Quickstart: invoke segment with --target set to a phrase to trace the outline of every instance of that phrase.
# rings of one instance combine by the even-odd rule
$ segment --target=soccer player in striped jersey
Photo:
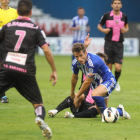
[[[0,29],[6,24],[12,20],[16,19],[18,17],[17,10],[8,6],[9,2],[9,0],[0,0],[1,5],[0,8]],[[9,103],[7,96],[5,94],[5,92],[1,94],[0,97],[2,103]],[[3,50],[4,46],[3,48],[4,43],[3,41],[0,45],[0,62],[1,62],[3,57],[3,53],[4,49]]]
[[[87,35],[88,32],[90,31],[89,20],[87,16],[84,16],[85,12],[84,8],[82,7],[78,7],[77,15],[78,13],[78,15],[73,18],[70,26],[70,30],[73,30],[73,44],[78,42],[80,43],[84,43],[84,40]],[[73,61],[74,57],[72,54],[72,59]]]

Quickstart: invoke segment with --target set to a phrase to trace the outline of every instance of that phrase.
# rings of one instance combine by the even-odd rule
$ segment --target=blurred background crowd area
[[[66,44],[66,42],[60,39],[61,40],[54,40],[58,43],[51,43],[53,44],[51,48],[54,53],[55,54],[59,54],[63,47],[60,48],[62,42],[65,42],[64,45],[67,45],[67,52],[69,49],[71,44],[69,44],[71,41],[69,37],[73,38],[72,37],[72,31],[69,30],[69,26],[71,22],[73,17],[77,15],[77,8],[81,6],[82,7],[84,7],[85,11],[85,15],[89,17],[89,24],[91,29],[90,32],[90,36],[94,38],[101,39],[105,36],[104,34],[97,29],[97,26],[103,14],[112,10],[111,6],[112,0],[58,0],[60,1],[54,0],[32,0],[34,6],[33,7],[33,11],[32,20],[37,24],[42,27],[42,28],[45,32],[46,36],[51,37],[63,37],[64,40],[69,40]],[[140,48],[139,44],[140,36],[140,15],[139,17],[140,10],[139,5],[140,7],[140,0],[122,0],[122,2],[123,6],[121,10],[122,12],[127,14],[128,18],[129,27],[129,31],[123,35],[125,38],[129,38],[129,43],[123,44],[127,47],[125,47],[125,50],[130,52],[134,51],[138,51],[137,55],[138,55]],[[18,7],[17,6],[18,0],[10,0],[10,4],[9,5],[14,8]],[[97,47],[101,45],[97,43]],[[103,52],[102,47],[101,49]],[[137,40],[132,40],[135,39]],[[95,46],[96,42],[94,45]],[[136,46],[137,48],[134,47]]]

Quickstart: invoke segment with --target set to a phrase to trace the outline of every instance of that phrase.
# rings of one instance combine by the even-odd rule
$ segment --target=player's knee
[[[41,104],[33,104],[34,108],[37,108],[39,106],[43,106],[43,103],[39,103]]]
[[[98,96],[100,95],[96,92],[92,92],[92,94],[90,95],[94,96]]]
[[[116,66],[115,71],[120,72],[121,71],[121,67],[117,67]]]

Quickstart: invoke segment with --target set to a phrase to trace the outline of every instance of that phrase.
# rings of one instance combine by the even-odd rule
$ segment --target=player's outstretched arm
[[[86,47],[87,48],[90,44],[92,39],[88,37],[90,37],[90,36],[89,32],[84,41],[85,48]]]
[[[74,98],[75,96],[74,91],[75,93],[75,89],[78,79],[78,75],[74,74],[72,74],[71,81],[71,96],[70,94],[71,98]]]
[[[50,49],[49,49],[48,45],[44,45],[42,48],[45,54],[45,56],[52,69],[52,72],[50,78],[50,82],[53,78],[53,84],[51,85],[55,85],[57,81],[57,74],[55,65],[54,61],[53,56]]]

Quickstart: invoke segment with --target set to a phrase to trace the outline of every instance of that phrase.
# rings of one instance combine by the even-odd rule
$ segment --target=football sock
[[[89,118],[96,117],[97,114],[98,116],[98,112],[96,108],[92,108],[81,112],[79,112],[73,115],[77,118]]]
[[[118,111],[120,116],[124,116],[123,115],[122,109],[118,108],[117,109]]]
[[[59,112],[65,109],[65,108],[69,108],[73,103],[73,100],[70,96],[68,97],[61,103],[57,106],[56,110],[58,110],[58,112]]]
[[[115,71],[115,78],[117,82],[121,74],[121,70],[120,72]]]
[[[93,99],[100,110],[101,112],[102,115],[104,113],[102,112],[106,109],[105,102],[104,98],[101,96],[92,96]]]
[[[44,106],[40,106],[42,105],[38,106],[35,108],[35,114],[38,118],[39,117],[44,120],[46,113]]]

